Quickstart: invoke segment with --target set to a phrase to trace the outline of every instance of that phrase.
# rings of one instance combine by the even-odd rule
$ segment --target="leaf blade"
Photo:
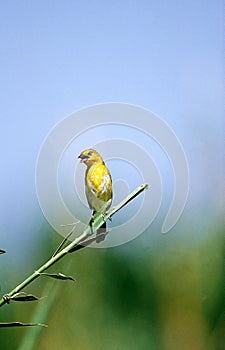
[[[0,328],[9,327],[23,327],[36,326],[47,327],[47,325],[45,324],[35,323],[31,323],[15,322],[8,322],[6,323],[2,322],[4,323],[0,323]]]
[[[40,273],[40,275],[44,275],[49,277],[52,278],[62,280],[71,280],[75,282],[77,280],[74,277],[65,275],[61,273]]]

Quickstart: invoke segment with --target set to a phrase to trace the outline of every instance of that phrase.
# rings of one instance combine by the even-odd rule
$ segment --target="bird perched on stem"
[[[98,211],[108,202],[109,204],[106,210],[110,207],[112,200],[112,181],[110,172],[106,166],[101,156],[96,150],[92,149],[89,149],[82,151],[78,158],[79,158],[81,163],[84,163],[87,167],[85,175],[85,192],[89,208],[93,210],[93,215]],[[106,221],[97,231],[97,235],[106,232]],[[98,243],[105,238],[101,239],[96,238],[96,243]]]

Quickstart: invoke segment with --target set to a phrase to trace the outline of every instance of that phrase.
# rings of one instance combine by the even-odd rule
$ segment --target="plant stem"
[[[143,191],[148,188],[148,184],[143,184],[138,187],[131,193],[121,202],[116,206],[106,212],[104,211],[107,207],[107,203],[100,211],[95,214],[92,224],[88,224],[83,232],[80,236],[76,238],[69,244],[63,249],[54,256],[52,257],[36,271],[27,278],[7,294],[0,299],[0,307],[9,302],[10,298],[16,293],[17,293],[23,289],[33,281],[40,276],[40,274],[58,261],[64,256],[69,253],[80,249],[90,244],[94,239],[87,240],[97,229],[101,227],[103,223],[109,219],[118,211],[122,208]]]

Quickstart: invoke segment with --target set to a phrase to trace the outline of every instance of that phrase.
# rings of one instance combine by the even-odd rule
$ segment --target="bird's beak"
[[[82,154],[81,153],[78,157],[79,160],[80,158],[80,163],[84,163],[86,159],[87,161],[88,157]]]

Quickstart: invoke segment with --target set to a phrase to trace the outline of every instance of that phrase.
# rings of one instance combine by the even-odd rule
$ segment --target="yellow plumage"
[[[86,164],[87,167],[85,177],[85,190],[86,196],[89,206],[93,210],[93,214],[101,209],[106,202],[110,202],[107,209],[110,207],[112,200],[112,182],[111,175],[102,158],[96,150],[92,149],[89,149],[82,151],[78,158],[80,158],[82,163]],[[105,224],[100,228],[106,228]]]

